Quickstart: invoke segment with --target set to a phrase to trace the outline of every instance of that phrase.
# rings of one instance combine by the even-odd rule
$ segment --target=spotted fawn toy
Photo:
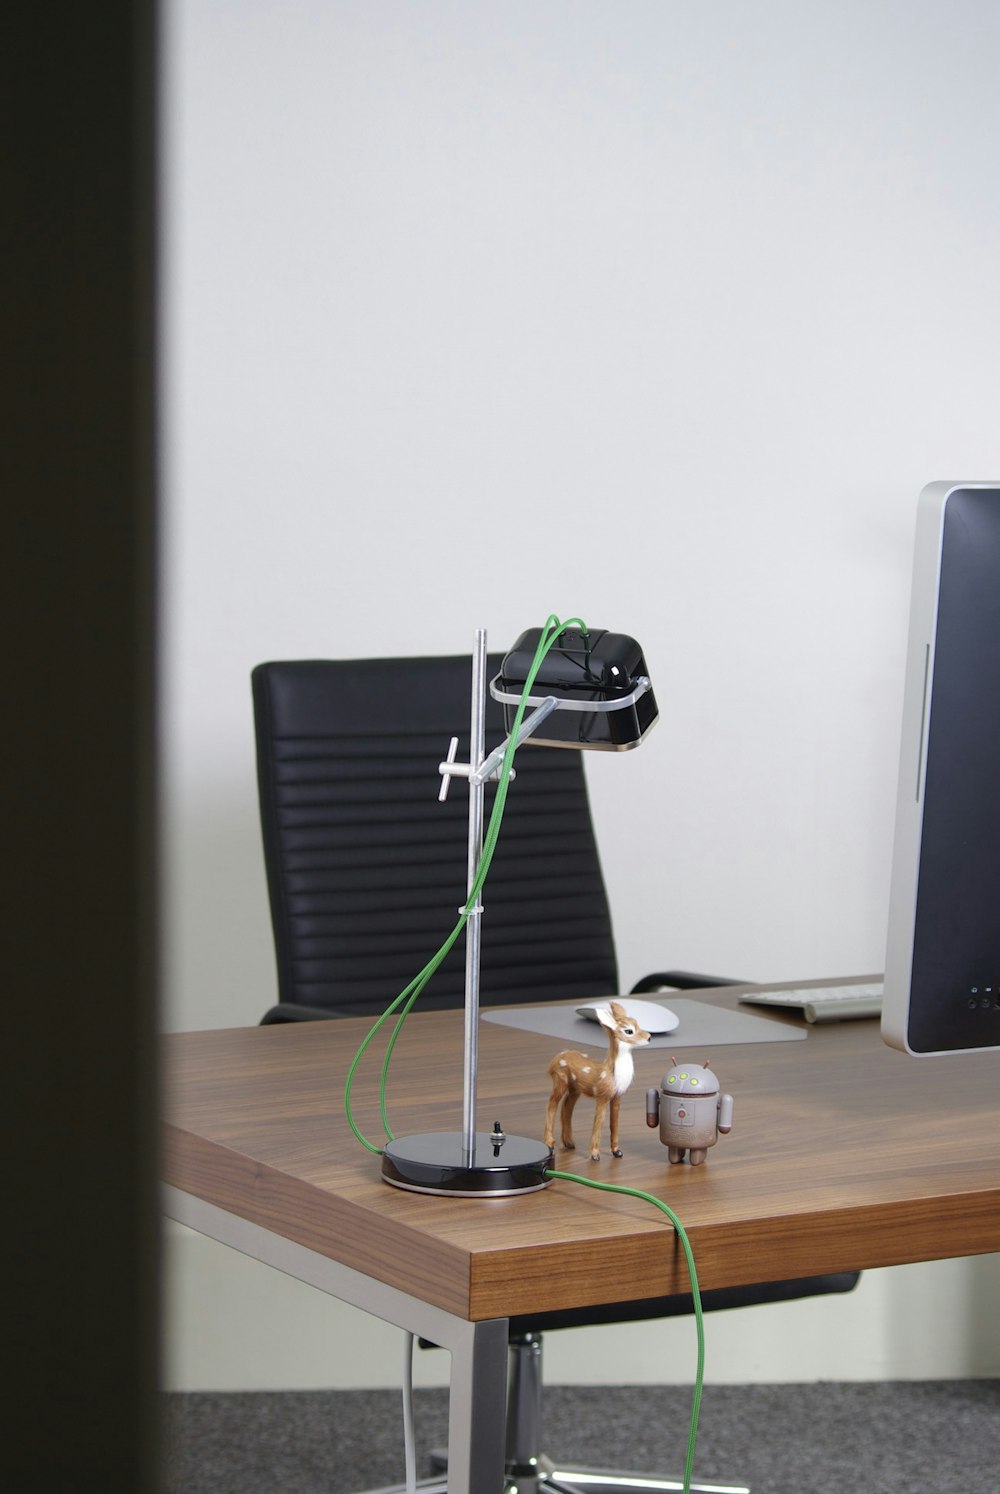
[[[719,1134],[731,1131],[733,1115],[733,1096],[720,1093],[721,1087],[717,1076],[710,1071],[708,1059],[704,1065],[679,1063],[676,1057],[671,1057],[672,1067],[664,1077],[660,1089],[648,1089],[646,1096],[646,1117],[648,1127],[659,1126],[660,1141],[668,1147],[668,1158],[671,1163],[681,1163],[687,1153],[692,1166],[703,1165],[709,1147],[715,1145]]]
[[[610,1106],[610,1137],[612,1153],[616,1158],[623,1155],[619,1145],[619,1117],[621,1098],[632,1082],[634,1074],[632,1048],[649,1042],[650,1034],[639,1027],[619,1002],[610,1001],[607,1009],[597,1008],[597,1014],[608,1035],[608,1054],[603,1058],[594,1058],[576,1050],[563,1050],[554,1057],[548,1069],[552,1087],[546,1113],[544,1140],[547,1146],[553,1146],[556,1111],[561,1104],[561,1138],[563,1147],[573,1150],[572,1115],[580,1095],[594,1098],[595,1114],[590,1140],[591,1160],[600,1160],[600,1135],[605,1116]]]

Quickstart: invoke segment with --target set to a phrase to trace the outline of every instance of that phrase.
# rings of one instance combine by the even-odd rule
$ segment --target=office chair
[[[454,790],[443,805],[437,799],[438,769],[451,736],[459,736],[458,760],[469,756],[470,658],[457,657],[275,662],[257,665],[252,676],[261,824],[276,957],[279,1001],[262,1018],[263,1024],[381,1014],[449,933],[466,895],[468,808],[465,794]],[[522,745],[484,898],[487,911],[482,933],[481,1005],[497,1005],[606,996],[619,991],[610,913],[587,796],[582,753],[531,746]],[[624,1494],[613,1474],[596,1483],[594,1470],[557,1469],[540,1451],[542,1334],[553,1329],[676,1315],[693,1311],[690,1295],[511,1318],[507,1442],[507,1485],[549,1494],[584,1477],[589,1491]],[[702,1292],[705,1311],[851,1290],[858,1272]],[[458,941],[419,1000],[423,1010],[463,1006],[465,990],[464,950]],[[737,984],[717,976],[671,970],[647,975],[631,993]],[[487,746],[505,736],[500,706],[487,699]],[[643,1483],[650,1491],[680,1489],[677,1479]]]

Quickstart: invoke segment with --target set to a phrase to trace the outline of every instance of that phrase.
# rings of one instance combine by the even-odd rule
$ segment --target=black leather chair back
[[[453,735],[459,738],[458,761],[469,761],[471,657],[265,662],[252,672],[261,819],[276,952],[280,1003],[364,1015],[380,1013],[422,968],[450,932],[466,899],[468,790],[462,779],[453,780],[447,803],[439,803],[439,767]],[[588,803],[581,753],[526,744],[518,750],[497,849],[483,895],[481,1002],[485,1005],[614,994],[618,979],[608,904]],[[460,938],[420,999],[421,1010],[460,1005],[464,995],[464,939]],[[500,706],[487,701],[487,751],[504,738]],[[487,786],[487,819],[494,789]],[[492,657],[490,677],[501,662]]]

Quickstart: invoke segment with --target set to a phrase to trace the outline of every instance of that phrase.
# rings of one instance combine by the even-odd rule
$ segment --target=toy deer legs
[[[573,1150],[572,1117],[577,1100],[582,1095],[594,1098],[595,1114],[590,1140],[590,1154],[593,1161],[600,1158],[600,1137],[605,1116],[610,1106],[610,1139],[613,1156],[623,1156],[619,1144],[619,1113],[622,1096],[630,1086],[634,1074],[632,1048],[649,1042],[650,1034],[639,1027],[619,1002],[611,1001],[607,1010],[598,1007],[597,1014],[608,1035],[608,1052],[606,1057],[596,1059],[575,1050],[563,1050],[554,1057],[548,1069],[552,1087],[546,1113],[544,1140],[547,1146],[553,1146],[556,1110],[561,1106],[561,1138],[563,1147]]]

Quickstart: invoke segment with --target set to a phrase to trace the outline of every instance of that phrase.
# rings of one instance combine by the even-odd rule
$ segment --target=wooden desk
[[[451,1349],[450,1481],[454,1494],[496,1494],[502,1465],[507,1316],[616,1301],[617,1282],[645,1282],[651,1296],[688,1288],[682,1252],[661,1214],[640,1201],[557,1182],[545,1190],[508,1199],[446,1199],[400,1191],[381,1181],[378,1158],[356,1143],[342,1111],[347,1065],[369,1024],[352,1020],[172,1035],[163,1041],[163,1175],[170,1216]],[[732,1045],[710,1055],[724,1087],[735,1096],[735,1125],[700,1168],[670,1166],[658,1135],[644,1124],[644,1092],[668,1067],[663,1050],[637,1050],[635,1084],[623,1108],[622,1160],[556,1151],[558,1167],[658,1193],[675,1209],[689,1233],[702,1289],[1000,1250],[1000,1068],[994,1055],[915,1060],[883,1046],[875,1021],[810,1028],[807,1041]],[[460,1013],[413,1015],[392,1060],[388,1114],[396,1135],[461,1128],[462,1023]],[[480,1130],[499,1119],[509,1133],[540,1137],[547,1093],[546,1066],[560,1041],[483,1021],[479,1065]],[[355,1115],[367,1137],[380,1144],[377,1040],[355,1082]],[[705,993],[707,1001],[735,1005],[738,987]],[[584,1101],[578,1125],[587,1134]]]

